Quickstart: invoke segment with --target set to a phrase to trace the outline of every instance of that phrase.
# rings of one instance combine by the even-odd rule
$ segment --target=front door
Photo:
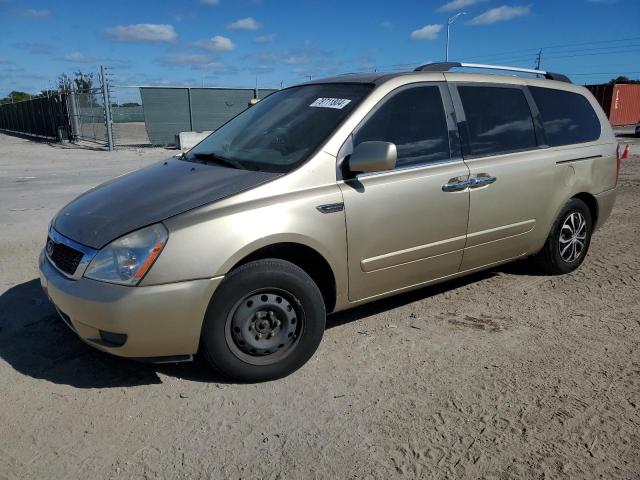
[[[353,147],[364,141],[385,141],[395,143],[398,153],[397,167],[393,170],[359,175],[339,182],[344,198],[347,229],[349,273],[349,300],[356,301],[415,286],[456,273],[459,268],[465,243],[469,205],[469,190],[455,188],[467,180],[469,172],[457,151],[451,152],[450,143],[457,149],[458,142],[450,142],[450,137],[458,137],[450,114],[452,110],[449,94],[445,84],[419,83],[397,89],[380,102],[355,131],[352,137]]]

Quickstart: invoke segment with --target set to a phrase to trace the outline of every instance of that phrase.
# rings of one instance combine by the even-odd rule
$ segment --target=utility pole
[[[457,20],[457,18],[463,15],[466,15],[466,12],[460,12],[455,15],[451,17],[448,18],[447,25],[447,35],[446,42],[445,59],[448,63],[449,58],[449,54],[450,34],[450,28],[453,23]]]
[[[536,62],[535,69],[540,71],[541,65],[542,49],[540,49],[537,54],[536,58]]]

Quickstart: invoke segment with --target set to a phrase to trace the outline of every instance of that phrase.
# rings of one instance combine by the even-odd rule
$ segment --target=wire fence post
[[[101,65],[100,70],[101,74],[102,86],[102,90],[104,110],[104,115],[106,127],[107,137],[107,142],[109,151],[113,151],[114,147],[112,127],[111,106],[109,95],[108,82],[106,74],[106,69],[104,65]]]
[[[192,100],[191,93],[191,88],[187,88],[188,98],[189,121],[190,123],[190,131],[194,131],[193,124]]]
[[[76,142],[80,135],[80,129],[77,108],[77,98],[75,90],[70,90],[67,97],[67,105],[69,113],[70,122],[71,130],[70,139],[72,142]]]

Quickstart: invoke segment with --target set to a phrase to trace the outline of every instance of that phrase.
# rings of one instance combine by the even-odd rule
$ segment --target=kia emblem
[[[46,244],[46,252],[48,256],[52,255],[54,248],[55,245],[54,242],[50,239],[49,238]]]

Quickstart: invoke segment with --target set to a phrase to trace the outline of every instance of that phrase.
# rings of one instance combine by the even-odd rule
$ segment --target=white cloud
[[[228,38],[223,36],[218,35],[209,39],[197,41],[193,45],[204,50],[218,52],[235,50],[235,46],[232,41]]]
[[[44,9],[39,10],[35,9],[27,9],[25,10],[20,12],[20,15],[27,18],[36,19],[41,19],[49,17],[52,13],[48,10]]]
[[[262,44],[272,43],[275,39],[276,38],[276,34],[268,34],[270,35],[265,35],[259,36],[255,38],[255,43]]]
[[[414,40],[435,40],[442,29],[444,25],[438,24],[430,24],[412,32],[410,37]]]
[[[499,22],[506,21],[519,17],[527,15],[530,13],[530,6],[503,6],[491,9],[478,16],[474,17],[469,23],[473,25],[487,25]]]
[[[484,0],[453,0],[439,7],[437,11],[443,12],[456,11],[473,5],[478,3]]]
[[[252,17],[248,17],[246,18],[240,19],[228,25],[227,28],[231,30],[256,30],[260,28],[260,24]]]
[[[167,64],[205,64],[211,62],[211,58],[205,55],[193,54],[188,54],[182,55],[179,54],[175,55],[168,55],[160,58],[160,62]]]
[[[310,61],[309,57],[303,54],[297,55],[299,54],[291,54],[289,55],[285,55],[282,60],[284,64],[291,65],[297,65],[306,64],[310,62]]]
[[[131,24],[133,25],[119,26],[108,28],[104,31],[105,35],[112,40],[123,42],[169,42],[178,38],[173,26],[168,24]]]
[[[79,52],[73,52],[64,55],[62,59],[68,62],[83,63],[91,63],[96,61],[97,59],[94,55],[89,55]]]
[[[395,26],[394,25],[391,21],[385,20],[380,23],[380,26],[385,29],[391,29]]]
[[[167,66],[177,66],[175,65],[187,66],[194,70],[205,70],[214,73],[232,73],[237,71],[237,68],[219,61],[213,56],[197,54],[176,54],[174,55],[168,55],[158,59],[159,62]]]
[[[218,5],[220,2],[220,0],[200,0],[201,5],[202,4],[209,5]]]
[[[249,59],[254,66],[270,66],[278,64],[291,65],[289,66],[316,64],[322,62],[329,62],[334,56],[333,52],[326,51],[315,48],[310,42],[306,41],[303,47],[281,51],[277,51],[269,50],[256,52],[245,57],[247,59]]]

